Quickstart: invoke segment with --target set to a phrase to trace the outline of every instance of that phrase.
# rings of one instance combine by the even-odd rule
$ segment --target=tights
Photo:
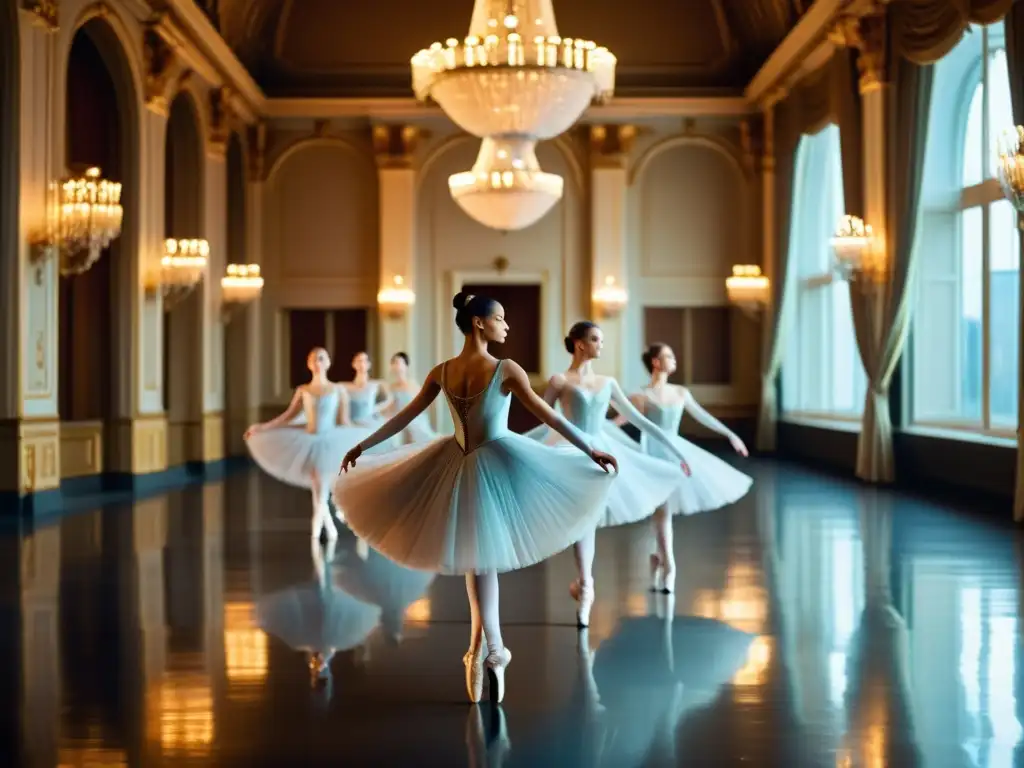
[[[672,517],[663,505],[657,509],[653,517],[657,547],[657,555],[668,573],[674,572],[675,566],[673,544],[673,532]]]
[[[476,652],[480,649],[483,639],[486,638],[488,653],[495,653],[504,647],[501,634],[499,610],[499,589],[497,571],[489,571],[481,574],[466,573],[466,584],[471,613],[471,627],[470,650]]]
[[[581,586],[591,586],[593,582],[593,566],[596,549],[596,528],[592,530],[574,545],[574,553],[577,565],[578,575]]]
[[[314,472],[311,479],[312,503],[312,535],[319,537],[321,531],[326,529],[329,537],[336,536],[336,529],[333,522],[328,505],[328,500],[330,493],[330,484],[322,479],[319,473]]]

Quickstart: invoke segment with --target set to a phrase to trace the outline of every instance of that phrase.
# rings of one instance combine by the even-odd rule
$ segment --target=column
[[[53,99],[39,98],[39,94],[51,92],[55,62],[55,18],[49,26],[33,12],[22,7],[18,10],[20,45],[20,98],[15,118],[20,121],[18,177],[7,180],[3,195],[14,194],[19,201],[16,251],[0,260],[4,293],[4,338],[5,360],[10,363],[0,381],[0,495],[21,495],[60,488],[60,425],[57,394],[58,330],[57,264],[54,259],[35,261],[36,251],[29,243],[42,232],[46,221],[47,189],[56,171],[51,149],[55,142],[52,115]]]
[[[596,291],[611,281],[617,286],[628,292],[629,276],[627,252],[627,161],[636,132],[632,125],[593,125],[590,130],[591,156],[591,287]],[[605,341],[603,354],[597,365],[599,372],[621,379],[626,369],[626,345],[629,338],[640,333],[641,309],[628,304],[620,314],[607,314],[592,301],[593,320],[601,325]]]
[[[858,64],[860,72],[859,85],[862,107],[862,143],[864,182],[864,219],[873,227],[875,243],[884,244],[886,229],[886,156],[887,148],[886,113],[889,90],[886,55],[886,19],[884,14],[864,16],[860,21],[858,36],[856,40],[859,49]],[[881,308],[883,302],[872,302]]]
[[[378,169],[379,211],[380,287],[385,288],[395,287],[396,278],[400,278],[402,286],[416,292],[415,259],[416,217],[416,173],[412,166],[412,159],[419,131],[415,126],[378,124],[373,126],[373,140]],[[382,309],[379,314],[380,344],[378,359],[385,362],[397,351],[405,351],[417,358],[413,333],[417,312],[414,304],[406,313],[389,315]]]

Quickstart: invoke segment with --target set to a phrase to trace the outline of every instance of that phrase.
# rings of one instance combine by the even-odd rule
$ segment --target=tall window
[[[818,133],[803,137],[797,151],[790,239],[790,269],[796,271],[795,299],[788,326],[782,370],[783,410],[788,413],[815,417],[856,419],[861,415],[866,389],[866,378],[854,335],[848,284],[831,278],[832,252],[829,241],[837,223],[845,212],[839,131],[837,126],[830,125]]]
[[[996,152],[999,136],[1013,125],[1003,27],[1002,23],[976,28],[937,66],[923,182],[923,208],[918,240],[918,292],[911,337],[911,421],[923,425],[1013,435],[1017,425],[1020,251],[1016,212],[1003,197],[996,176]]]

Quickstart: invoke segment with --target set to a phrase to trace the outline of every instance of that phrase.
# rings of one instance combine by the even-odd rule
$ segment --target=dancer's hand
[[[361,445],[357,444],[344,457],[340,468],[340,472],[347,472],[350,467],[354,467],[358,458],[362,455],[362,449]]]
[[[262,431],[264,425],[260,424],[255,424],[248,427],[243,436],[243,440],[249,440],[251,436],[258,432]]]
[[[738,454],[744,457],[748,457],[748,451],[742,440],[738,437],[733,436],[730,440],[731,445]]]
[[[687,477],[690,477],[692,474],[690,467],[684,459],[680,464],[682,470]]]
[[[612,468],[618,474],[618,467],[617,460],[611,455],[598,450],[593,450],[590,455],[593,461],[599,465],[605,472],[609,472],[609,468]]]

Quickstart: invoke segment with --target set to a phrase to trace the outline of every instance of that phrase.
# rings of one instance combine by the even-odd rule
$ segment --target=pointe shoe
[[[494,703],[502,703],[504,696],[505,670],[511,660],[511,652],[506,648],[502,648],[488,654],[484,662],[488,675],[490,701]]]
[[[484,671],[483,670],[484,660],[480,650],[470,648],[463,658],[465,669],[465,677],[467,694],[471,702],[478,703],[482,696]]]
[[[595,596],[593,584],[585,584],[576,579],[570,586],[569,591],[574,600],[578,601],[577,620],[577,628],[582,629],[589,627],[589,619]]]
[[[674,591],[675,571],[674,563],[670,566],[665,565],[658,554],[651,554],[650,559],[651,585],[651,591],[666,594],[670,594]]]

